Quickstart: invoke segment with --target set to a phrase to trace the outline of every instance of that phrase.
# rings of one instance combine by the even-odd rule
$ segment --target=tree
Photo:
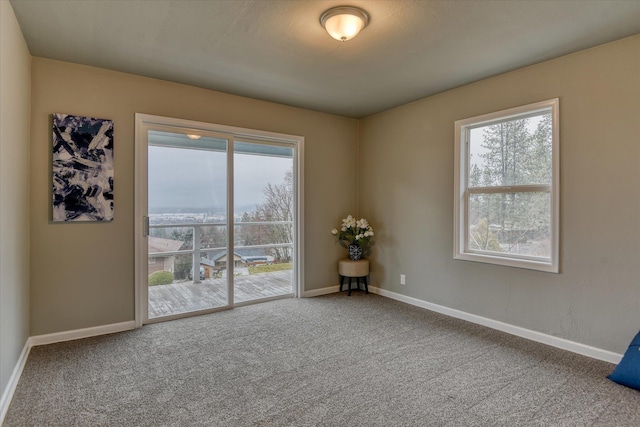
[[[484,139],[483,148],[488,151],[481,155],[486,165],[483,176],[484,186],[505,186],[523,184],[527,183],[526,177],[527,173],[526,167],[527,155],[530,139],[527,128],[530,119],[521,119],[501,123],[486,127],[483,134]]]
[[[180,250],[187,250],[193,248],[193,227],[179,227],[171,229],[170,239],[179,241],[183,241],[183,245],[180,248]]]
[[[264,238],[261,234],[261,227],[258,225],[250,224],[248,225],[244,225],[236,228],[236,242],[243,246],[249,246],[265,244]],[[241,219],[241,222],[248,223],[258,222],[260,220],[256,212],[244,212]]]
[[[498,123],[484,128],[478,156],[480,160],[471,165],[469,173],[469,187],[508,187],[533,184],[551,184],[552,164],[552,123],[551,114],[545,114],[537,117],[535,123],[530,117]],[[549,193],[544,191],[515,191],[509,192],[477,192],[470,195],[469,223],[471,229],[493,234],[505,252],[519,252],[523,244],[536,247],[536,252],[540,251],[539,241],[549,240],[550,222],[550,202]],[[478,243],[479,247],[490,243],[485,239]]]
[[[209,226],[200,227],[201,234],[200,237],[201,248],[205,249],[212,248],[226,248],[227,243],[227,239],[226,226],[213,225]],[[209,258],[209,253],[202,251],[201,257]]]
[[[482,219],[479,223],[470,230],[469,237],[469,243],[470,249],[475,249],[487,251],[499,252],[503,251],[498,240],[493,232],[490,232],[486,219]]]
[[[294,198],[293,172],[291,168],[285,174],[283,181],[279,184],[268,183],[263,190],[265,197],[264,203],[258,204],[254,213],[244,213],[241,222],[288,222],[284,224],[255,224],[239,227],[238,240],[245,246],[268,244],[291,244],[293,240]],[[270,248],[275,259],[279,262],[290,262],[292,255],[292,246]]]

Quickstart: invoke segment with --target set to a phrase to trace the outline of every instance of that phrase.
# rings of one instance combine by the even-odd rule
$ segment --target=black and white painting
[[[72,221],[111,221],[113,217],[113,177],[114,173],[113,150],[113,121],[109,120],[55,113],[53,119],[53,222]]]

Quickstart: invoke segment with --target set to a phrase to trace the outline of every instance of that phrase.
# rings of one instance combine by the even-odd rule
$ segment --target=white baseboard
[[[615,364],[619,363],[623,355],[550,335],[516,326],[458,310],[447,307],[375,287],[369,285],[369,291],[373,293],[442,314],[467,321],[494,329],[541,343],[596,359],[601,360]]]
[[[336,285],[335,286],[331,286],[323,288],[306,291],[302,294],[304,298],[313,297],[339,292],[339,287],[340,286]]]
[[[108,334],[126,331],[135,329],[135,321],[128,321],[119,323],[81,329],[41,335],[29,337],[28,344],[31,346],[36,346],[49,344],[79,339]]]
[[[27,360],[31,347],[36,346],[49,344],[102,335],[125,331],[135,329],[135,321],[128,321],[119,323],[75,330],[28,337],[13,372],[0,400],[0,426],[2,425],[17,385]]]
[[[27,360],[31,347],[28,340],[25,344],[14,369],[7,385],[0,399],[0,426],[2,425],[21,375]]]
[[[376,294],[449,316],[467,321],[531,340],[596,359],[601,360],[615,364],[619,363],[623,355],[531,330],[487,318],[400,294],[369,285],[369,291]],[[0,427],[2,424],[5,416],[28,357],[31,347],[120,332],[136,329],[135,321],[128,321],[119,323],[56,333],[34,336],[27,340],[8,383],[0,399]],[[313,297],[338,292],[340,286],[336,285],[304,292],[303,297]]]

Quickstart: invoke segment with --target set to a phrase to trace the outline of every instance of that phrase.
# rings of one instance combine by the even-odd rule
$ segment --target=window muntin
[[[456,224],[454,258],[556,272],[558,272],[558,100],[556,99],[458,121],[456,123]]]

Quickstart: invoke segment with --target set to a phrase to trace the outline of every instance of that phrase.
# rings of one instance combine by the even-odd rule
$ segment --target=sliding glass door
[[[234,203],[235,207],[234,224],[234,240],[235,254],[241,261],[242,266],[236,269],[234,277],[234,303],[240,303],[260,299],[282,296],[293,293],[293,276],[294,206],[295,196],[293,174],[293,149],[289,147],[263,143],[254,143],[236,140],[234,144]]]
[[[150,130],[148,136],[148,314],[150,319],[228,306],[228,286],[215,262],[225,257],[227,248],[227,203],[228,194],[227,171],[227,159],[228,139]]]
[[[220,132],[208,127],[216,125],[182,126],[184,121],[137,114],[137,138],[139,163],[137,196],[141,198],[136,208],[142,217],[144,241],[137,243],[140,252],[145,251],[138,259],[137,266],[141,302],[138,316],[142,317],[142,323],[181,317],[277,298],[296,295],[300,275],[298,245],[299,235],[299,144],[263,136]]]

